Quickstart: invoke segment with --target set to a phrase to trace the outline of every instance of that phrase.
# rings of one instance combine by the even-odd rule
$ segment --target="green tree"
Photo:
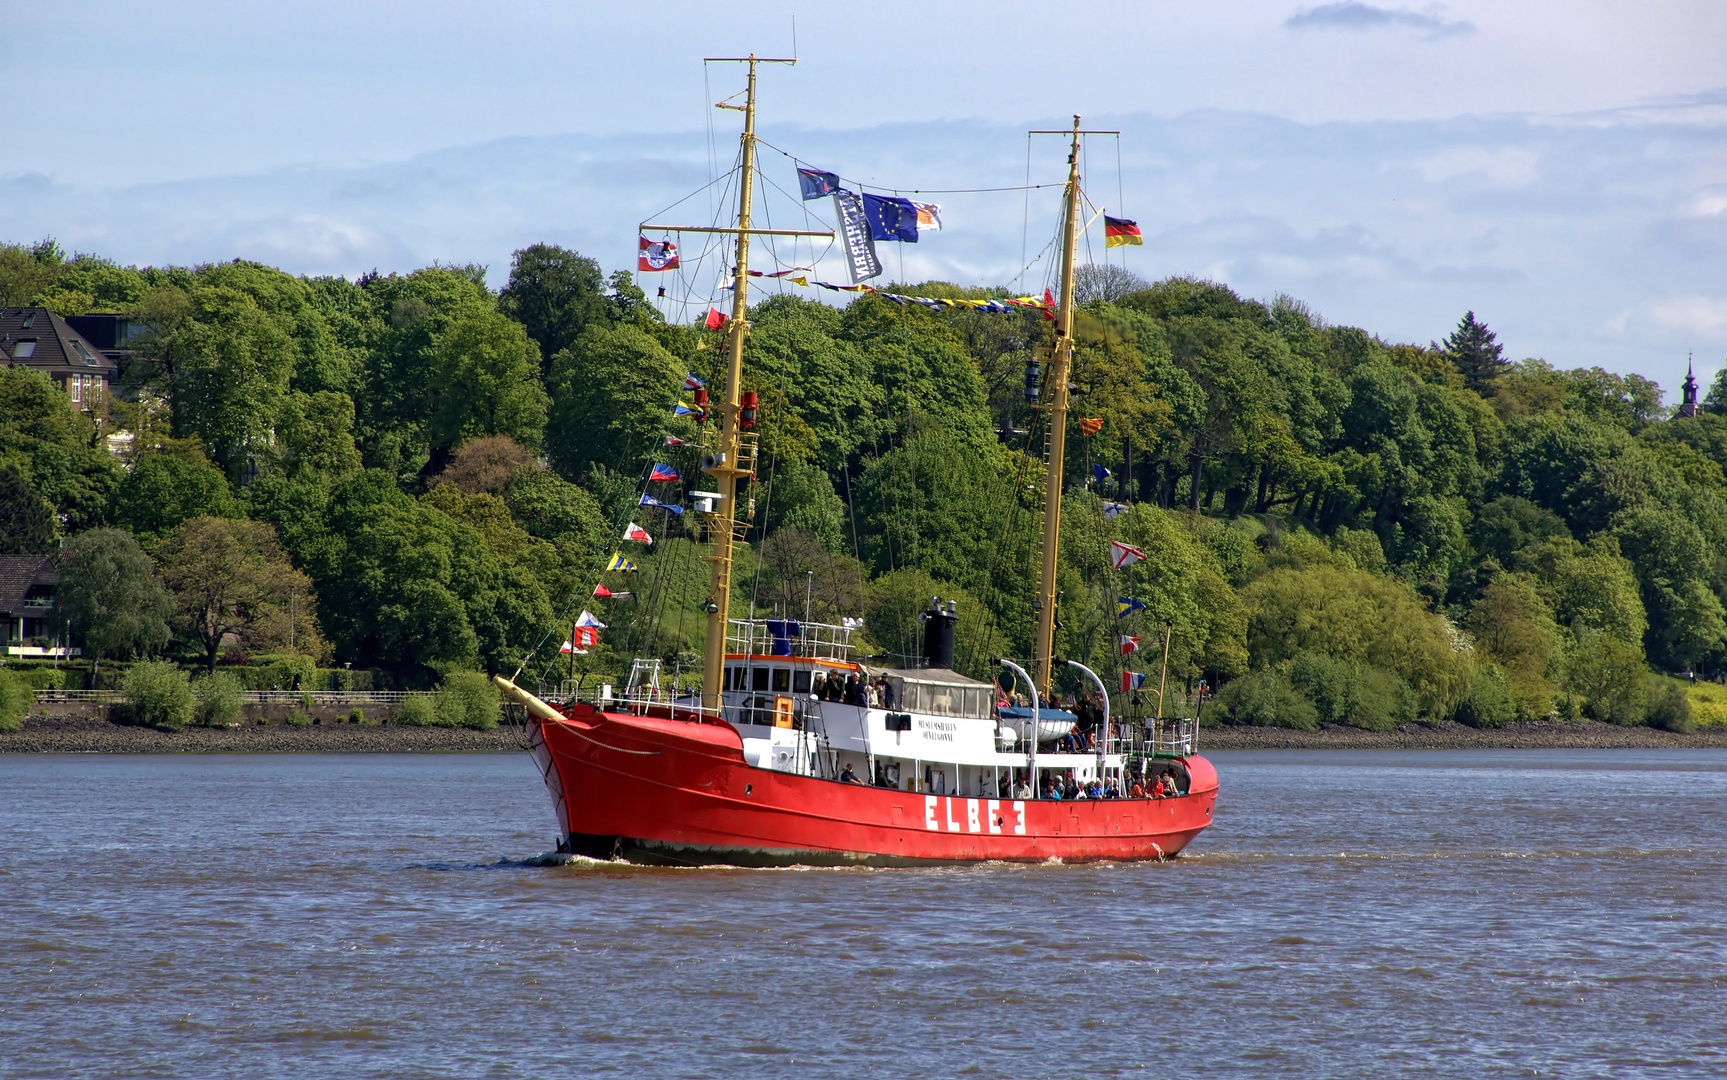
[[[241,718],[244,701],[244,689],[239,678],[230,672],[222,671],[209,674],[193,682],[192,687],[195,700],[197,722],[206,726],[222,726],[237,723]]]
[[[587,326],[603,320],[609,311],[599,262],[561,247],[541,243],[513,252],[510,277],[498,296],[501,312],[520,323],[539,348],[539,356],[548,366],[559,352],[572,346]]]
[[[536,467],[528,467],[512,472],[504,497],[512,517],[531,534],[545,540],[573,544],[577,550],[596,556],[610,540],[610,527],[597,501],[583,488],[565,481],[549,470]]]
[[[213,673],[224,641],[230,634],[254,650],[290,649],[314,657],[324,650],[315,619],[316,601],[309,578],[293,568],[277,542],[273,528],[262,522],[204,516],[186,520],[157,544],[154,552],[163,582],[174,602],[173,626],[203,653],[207,670]]]
[[[1647,670],[1640,647],[1606,633],[1592,633],[1584,636],[1568,656],[1566,666],[1566,689],[1582,698],[1583,712],[1592,719],[1626,725],[1641,723],[1645,715]]]
[[[109,501],[124,472],[117,461],[101,447],[98,429],[91,416],[71,409],[66,395],[42,373],[22,367],[0,367],[0,464],[12,464],[22,471],[34,492],[51,505],[69,533],[106,523]]]
[[[20,730],[34,703],[34,693],[28,682],[16,673],[0,668],[0,732],[14,732]]]
[[[845,543],[847,533],[845,505],[834,491],[828,476],[819,468],[795,458],[785,458],[774,463],[771,473],[770,500],[767,507],[767,528],[771,531],[787,528],[800,529],[815,537],[830,551],[839,551]]]
[[[194,719],[196,706],[195,696],[185,671],[167,661],[151,661],[133,665],[122,678],[121,690],[127,701],[133,722],[169,730],[179,730]]]
[[[1656,661],[1676,669],[1692,667],[1727,644],[1727,624],[1720,599],[1710,590],[1706,576],[1715,558],[1698,527],[1675,510],[1659,506],[1641,506],[1622,515],[1613,532],[1638,576],[1645,609],[1651,618],[1646,646]]]
[[[1490,392],[1495,381],[1508,366],[1503,357],[1503,346],[1498,343],[1495,334],[1483,323],[1477,321],[1473,311],[1468,311],[1443,344],[1443,349],[1469,389],[1481,393]]]
[[[249,462],[270,458],[273,431],[296,364],[296,350],[289,334],[247,294],[227,287],[200,287],[192,290],[193,316],[164,337],[152,353],[165,378],[173,410],[175,435],[199,438],[212,459],[237,483]]]
[[[38,295],[48,290],[58,276],[64,261],[64,254],[51,237],[29,246],[14,244],[0,244],[0,307],[19,307],[31,304]]]
[[[322,390],[309,394],[296,389],[285,398],[278,416],[276,432],[280,439],[282,464],[290,476],[310,472],[336,477],[357,471],[362,464],[354,436],[355,408],[352,398],[340,391]]]
[[[53,507],[36,492],[19,466],[12,463],[0,464],[0,555],[43,554],[51,550],[56,532]]]
[[[1447,717],[1468,694],[1470,667],[1467,655],[1459,651],[1444,620],[1425,610],[1406,582],[1325,566],[1302,570],[1274,569],[1242,590],[1241,599],[1246,606],[1248,647],[1255,667],[1275,666],[1306,651],[1366,664],[1398,674],[1422,697],[1424,713]]]
[[[554,403],[545,441],[553,461],[566,476],[580,477],[594,462],[633,473],[641,467],[640,458],[657,443],[670,422],[686,370],[684,365],[643,329],[632,325],[607,326],[591,324],[572,345],[554,356],[548,381]]]
[[[1469,694],[1457,709],[1457,719],[1461,722],[1477,728],[1496,728],[1512,721],[1517,714],[1512,687],[1503,674],[1491,665],[1477,670],[1469,680]]]
[[[1287,679],[1275,670],[1261,669],[1224,684],[1215,698],[1206,704],[1201,714],[1204,722],[1293,728],[1300,730],[1315,730],[1319,724],[1319,717],[1314,705],[1291,685]]]
[[[177,454],[153,453],[141,457],[119,487],[114,499],[113,519],[144,539],[152,539],[166,534],[188,519],[199,516],[238,517],[240,510],[222,473],[205,461]]]
[[[1483,650],[1498,665],[1520,720],[1542,719],[1551,711],[1554,688],[1552,681],[1559,653],[1558,630],[1534,580],[1524,575],[1504,574],[1488,585],[1472,606],[1465,624],[1474,637],[1477,648]]]
[[[475,307],[463,313],[439,336],[433,348],[428,376],[428,437],[436,460],[443,462],[457,443],[467,438],[504,435],[533,448],[540,444],[546,423],[548,398],[540,383],[538,350],[520,325],[495,312]]]
[[[66,633],[80,642],[97,670],[103,658],[148,654],[166,645],[172,636],[166,621],[172,609],[169,597],[153,573],[152,563],[130,533],[115,529],[93,529],[71,538],[62,548],[60,558],[60,581],[56,591],[52,620],[57,632]]]
[[[490,730],[497,726],[500,708],[500,696],[497,688],[484,672],[466,671],[452,671],[445,676],[437,691],[434,701],[435,711],[446,726]]]

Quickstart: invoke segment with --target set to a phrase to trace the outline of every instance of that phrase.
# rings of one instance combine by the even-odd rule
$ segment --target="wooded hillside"
[[[117,394],[93,413],[78,413],[40,374],[0,368],[0,549],[60,553],[73,637],[113,658],[161,652],[209,667],[231,652],[301,652],[411,686],[463,668],[510,672],[537,646],[529,671],[557,670],[568,618],[588,606],[611,626],[585,668],[613,672],[639,652],[693,670],[707,585],[691,518],[637,506],[641,492],[675,503],[701,478],[691,448],[665,445],[665,435],[694,440],[692,421],[672,418],[687,375],[714,377],[721,334],[664,320],[631,276],[553,246],[524,248],[496,293],[479,267],[433,266],[407,274],[305,279],[242,261],[191,268],[133,268],[43,245],[0,247],[0,305],[128,314],[141,329]],[[1511,361],[1472,312],[1439,343],[1399,344],[1325,321],[1296,300],[1249,301],[1214,283],[1089,272],[1076,334],[1074,414],[1103,421],[1094,437],[1069,424],[1058,649],[1103,670],[1155,671],[1169,626],[1171,686],[1222,686],[1211,716],[1250,723],[1390,725],[1426,716],[1486,724],[1554,714],[1668,723],[1673,707],[1649,671],[1715,673],[1727,657],[1727,385],[1716,383],[1697,417],[1671,417],[1652,381],[1536,360]],[[1048,352],[1051,325],[1035,311],[931,310],[864,294],[842,309],[792,295],[765,296],[751,311],[745,382],[762,400],[753,552],[741,563],[734,611],[864,617],[875,651],[915,654],[916,612],[934,594],[960,602],[960,664],[980,674],[989,655],[1029,652],[1043,434],[1023,392],[1025,366]],[[79,574],[126,562],[140,548],[160,610],[121,634],[80,622]],[[935,298],[1007,295],[928,282],[891,291]],[[1121,572],[1109,568],[1109,539],[1138,545],[1149,558]],[[617,539],[632,518],[657,534],[652,550]],[[682,472],[680,484],[646,484],[655,460]],[[601,573],[615,551],[640,565],[636,574]],[[1121,657],[1119,636],[1140,637],[1141,652]],[[597,582],[632,598],[592,600]],[[117,455],[104,436],[136,435]],[[1122,596],[1145,606],[1118,617]]]

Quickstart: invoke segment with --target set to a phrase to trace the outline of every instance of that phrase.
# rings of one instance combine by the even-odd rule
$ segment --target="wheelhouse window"
[[[773,668],[772,673],[772,691],[779,693],[791,692],[791,671],[787,668]]]
[[[810,670],[802,668],[793,671],[793,693],[806,694],[811,691],[812,679],[812,674]]]
[[[770,669],[763,667],[751,668],[751,686],[752,692],[767,692],[769,689]]]

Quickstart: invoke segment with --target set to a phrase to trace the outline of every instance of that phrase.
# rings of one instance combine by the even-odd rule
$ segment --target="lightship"
[[[707,534],[711,572],[700,696],[660,688],[657,660],[637,660],[626,687],[553,703],[499,676],[501,690],[525,707],[530,746],[552,799],[560,831],[559,850],[577,856],[671,865],[904,865],[990,861],[1152,860],[1173,857],[1210,823],[1218,789],[1217,772],[1196,750],[1197,728],[1192,719],[1112,724],[1104,685],[1088,668],[1054,657],[1057,558],[1074,308],[1075,251],[1081,208],[1079,116],[1071,135],[1058,303],[1042,404],[1049,430],[1032,670],[992,657],[1028,693],[1030,709],[997,709],[997,687],[953,671],[955,606],[934,600],[925,614],[921,664],[885,670],[853,654],[853,627],[786,619],[730,619],[733,553],[749,523],[736,498],[755,469],[754,402],[741,394],[752,235],[831,235],[752,227],[757,64],[792,62],[752,56],[732,59],[748,65],[736,226],[685,230],[735,235],[735,271],[724,386],[716,390],[702,468],[717,490],[692,494]],[[1099,691],[1105,714],[1093,748],[1051,745],[1073,725],[1074,715],[1045,708],[1056,666],[1074,668]],[[1107,787],[1116,797],[1067,799],[1038,797],[1053,776]],[[886,686],[878,701],[821,693],[831,674]],[[1137,778],[1171,776],[1175,793],[1164,797],[1128,797]]]

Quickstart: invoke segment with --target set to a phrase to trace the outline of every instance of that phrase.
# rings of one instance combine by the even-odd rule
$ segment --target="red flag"
[[[652,545],[653,539],[650,534],[635,522],[630,521],[623,534],[623,540],[640,542]]]
[[[1051,289],[1046,287],[1043,300],[1044,305],[1043,314],[1046,321],[1054,321],[1055,317],[1054,309],[1055,305],[1055,301]]]
[[[1122,635],[1120,638],[1120,654],[1127,655],[1138,651],[1141,639],[1136,636]]]
[[[1088,436],[1095,436],[1100,432],[1103,425],[1103,418],[1082,418],[1079,419],[1079,426],[1083,435]]]
[[[723,327],[728,320],[727,316],[719,312],[717,308],[711,307],[705,321],[705,327],[709,329],[719,329]]]
[[[599,598],[611,598],[614,593],[602,583],[595,585],[592,595]]]
[[[679,269],[680,264],[676,244],[668,240],[660,241],[650,241],[646,236],[639,236],[638,272],[653,272]]]
[[[599,629],[595,627],[583,626],[573,627],[573,643],[579,649],[590,648],[599,645]]]

